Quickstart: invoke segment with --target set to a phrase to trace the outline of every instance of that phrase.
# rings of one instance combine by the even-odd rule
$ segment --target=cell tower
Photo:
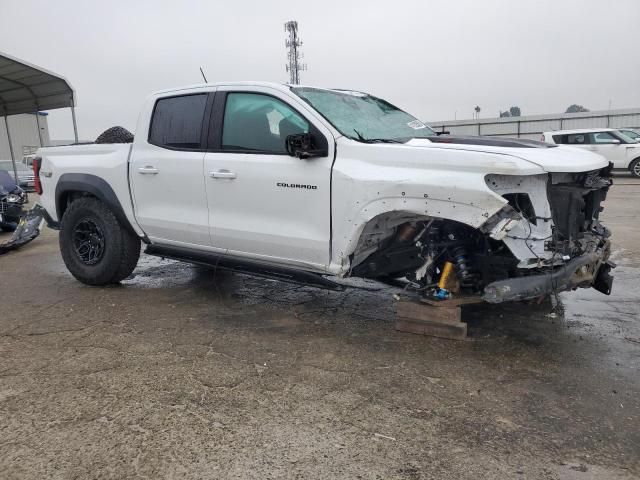
[[[286,71],[289,72],[290,78],[289,84],[300,84],[300,71],[307,71],[307,65],[300,62],[303,57],[303,53],[298,49],[303,43],[298,36],[298,25],[297,21],[290,21],[285,23],[285,30],[288,34],[285,44],[288,50],[287,54],[288,62],[286,66]]]

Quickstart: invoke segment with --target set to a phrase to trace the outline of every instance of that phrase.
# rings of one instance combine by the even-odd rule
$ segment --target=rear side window
[[[165,98],[158,100],[154,110],[150,128],[149,143],[166,148],[185,150],[200,149],[203,119],[208,94],[198,94]]]
[[[567,141],[564,143],[575,145],[579,145],[588,144],[588,135],[586,134],[581,133],[579,134],[570,134],[566,135]]]
[[[567,136],[565,135],[553,135],[552,137],[554,141],[554,143],[559,144],[566,144],[567,142]]]

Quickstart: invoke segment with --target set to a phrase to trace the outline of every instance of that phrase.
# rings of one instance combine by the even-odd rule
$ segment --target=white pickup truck
[[[150,96],[143,107],[132,143],[107,143],[41,148],[33,166],[49,226],[60,229],[60,247],[66,267],[80,281],[94,286],[117,282],[132,274],[144,242],[147,254],[337,288],[331,277],[355,276],[393,282],[400,281],[426,295],[436,294],[443,270],[454,271],[456,292],[481,296],[490,303],[538,298],[559,291],[592,286],[608,295],[612,286],[609,231],[597,220],[610,183],[610,164],[598,154],[526,140],[439,136],[416,118],[385,101],[361,92],[264,83],[220,83],[163,91]],[[131,141],[123,137],[113,142]]]

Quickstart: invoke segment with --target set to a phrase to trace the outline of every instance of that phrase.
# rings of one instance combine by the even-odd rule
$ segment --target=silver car
[[[18,175],[18,179],[16,182],[24,191],[34,191],[34,171],[22,163],[16,162],[16,167]],[[0,169],[8,172],[11,177],[15,180],[13,165],[12,160],[0,160]]]

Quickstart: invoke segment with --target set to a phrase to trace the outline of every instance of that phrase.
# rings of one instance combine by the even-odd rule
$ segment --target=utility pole
[[[307,65],[299,62],[303,57],[303,53],[298,49],[303,43],[298,36],[298,26],[297,21],[289,21],[284,24],[285,30],[288,34],[285,44],[288,50],[287,55],[288,62],[286,66],[286,71],[289,72],[290,77],[289,84],[300,84],[300,71],[307,71]]]

